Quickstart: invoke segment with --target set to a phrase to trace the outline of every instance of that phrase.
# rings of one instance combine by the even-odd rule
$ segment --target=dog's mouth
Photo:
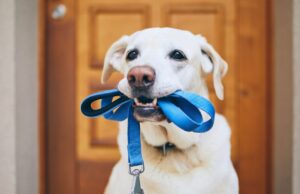
[[[140,122],[148,121],[157,122],[167,119],[158,105],[157,103],[158,99],[156,98],[154,98],[152,99],[141,96],[142,97],[134,98],[133,113],[136,120]]]

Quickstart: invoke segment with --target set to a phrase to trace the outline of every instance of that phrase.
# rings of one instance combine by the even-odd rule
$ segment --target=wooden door
[[[102,193],[109,177],[113,164],[120,158],[116,142],[116,137],[118,132],[117,123],[107,121],[101,118],[97,119],[85,118],[80,112],[80,103],[83,98],[93,92],[114,88],[121,75],[115,74],[106,85],[100,84],[100,77],[105,52],[112,43],[124,34],[130,34],[135,31],[154,26],[169,26],[189,30],[194,33],[204,35],[229,64],[229,72],[224,80],[225,92],[225,102],[216,100],[211,84],[209,87],[213,101],[218,111],[226,116],[232,129],[232,159],[239,175],[241,194],[263,194],[270,193],[270,161],[268,157],[270,152],[269,141],[270,124],[268,115],[270,98],[268,91],[270,74],[267,70],[271,67],[269,55],[269,16],[267,0],[150,0],[63,0],[68,10],[67,14],[63,19],[53,20],[51,14],[47,15],[46,66],[46,156],[47,161],[46,170],[46,189],[48,194],[91,194]],[[49,13],[53,9],[59,2],[50,0],[48,4]]]

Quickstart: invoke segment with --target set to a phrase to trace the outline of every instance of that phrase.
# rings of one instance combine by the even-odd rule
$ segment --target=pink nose
[[[133,68],[129,70],[127,77],[128,82],[130,86],[134,89],[147,89],[154,84],[155,78],[155,73],[154,69],[148,66],[136,66],[138,67],[133,67]]]

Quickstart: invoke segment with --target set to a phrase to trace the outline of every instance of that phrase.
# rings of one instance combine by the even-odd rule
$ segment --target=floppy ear
[[[101,78],[101,82],[104,83],[106,82],[114,71],[115,70],[120,71],[121,69],[122,61],[122,57],[125,51],[128,44],[128,40],[129,38],[128,36],[124,36],[120,38],[120,39],[113,43],[106,53],[104,61],[104,65]]]
[[[221,80],[225,75],[227,72],[228,66],[227,64],[214,49],[206,40],[206,39],[199,35],[198,36],[200,40],[201,54],[203,55],[201,63],[202,68],[205,73],[213,73],[213,83],[216,94],[219,99],[222,100],[224,99],[224,91],[223,86]]]

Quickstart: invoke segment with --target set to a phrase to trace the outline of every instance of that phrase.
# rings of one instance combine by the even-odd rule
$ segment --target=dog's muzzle
[[[147,92],[153,85],[155,81],[155,76],[156,78],[155,72],[153,68],[149,66],[137,66],[130,69],[127,75],[127,79],[129,84],[131,88],[133,93],[140,93]]]
[[[161,110],[157,104],[157,98],[147,98],[151,92],[151,89],[154,84],[156,76],[155,72],[153,68],[149,66],[136,66],[129,70],[128,74],[127,75],[127,80],[131,89],[132,96],[134,97],[134,103],[133,107],[134,111],[134,116],[139,122],[148,121],[161,121],[165,119],[165,117]]]

